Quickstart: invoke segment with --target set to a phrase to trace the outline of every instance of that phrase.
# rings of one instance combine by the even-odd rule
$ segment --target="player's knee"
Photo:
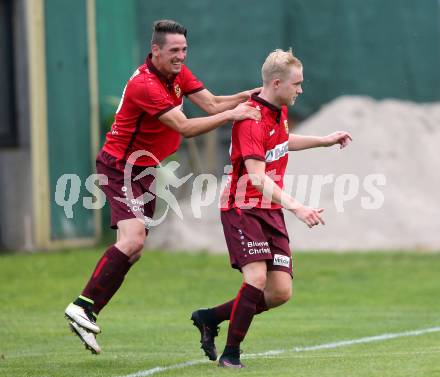
[[[130,243],[131,255],[136,255],[140,254],[144,246],[145,237],[137,237],[129,241]]]
[[[264,272],[258,272],[253,274],[249,277],[248,278],[246,282],[247,283],[261,290],[262,290],[265,288],[266,284],[266,273]]]
[[[276,305],[281,305],[289,301],[292,295],[292,291],[291,287],[286,287],[277,289],[274,295],[273,300],[278,304]]]
[[[133,235],[132,237],[120,239],[117,243],[117,245],[121,250],[123,252],[129,256],[131,259],[131,257],[135,258],[136,255],[141,253],[142,250],[144,245],[145,237],[144,235]]]

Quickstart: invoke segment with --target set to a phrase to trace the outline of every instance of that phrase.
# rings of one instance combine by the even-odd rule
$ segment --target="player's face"
[[[158,69],[159,69],[166,75],[171,75],[178,74],[180,71],[187,54],[187,44],[185,36],[180,34],[167,34],[165,43],[162,47],[158,47],[155,52],[157,54],[157,58],[159,65]]]
[[[302,68],[294,66],[291,68],[289,73],[284,80],[280,80],[277,89],[277,96],[281,105],[285,105],[292,106],[295,102],[296,98],[303,92],[302,87],[303,77]]]

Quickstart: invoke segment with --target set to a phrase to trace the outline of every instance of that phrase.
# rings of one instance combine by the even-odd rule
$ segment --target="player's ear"
[[[159,55],[160,49],[159,45],[155,44],[152,44],[151,47],[151,51],[153,56],[157,57]]]
[[[273,87],[276,89],[280,86],[281,80],[277,78],[276,80],[275,78],[272,82]]]

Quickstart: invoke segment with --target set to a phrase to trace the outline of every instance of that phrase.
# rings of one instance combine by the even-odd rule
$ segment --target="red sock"
[[[129,262],[129,257],[114,246],[109,247],[98,262],[92,275],[80,296],[86,297],[96,303],[99,311],[104,306],[122,284],[125,274],[131,266]]]
[[[120,275],[115,276],[114,283],[104,292],[106,293],[101,295],[94,301],[93,308],[93,313],[99,314],[103,307],[107,305],[107,304],[123,283],[125,276],[133,264],[129,263],[120,271]]]
[[[215,324],[218,324],[226,320],[230,319],[233,306],[235,299],[234,299],[211,309],[213,311],[213,315]],[[259,314],[265,311],[269,310],[266,304],[265,299],[263,294],[256,306],[256,310],[255,314]]]
[[[232,309],[228,331],[227,346],[239,346],[245,337],[257,309],[257,305],[264,296],[264,292],[261,290],[253,286],[244,282],[236,298]]]
[[[267,306],[264,296],[264,294],[263,294],[259,302],[257,303],[256,308],[256,313],[254,314],[259,314],[265,311],[267,311],[270,309]]]
[[[218,324],[222,322],[222,321],[229,320],[231,315],[232,309],[235,299],[234,299],[220,305],[213,308],[212,307],[213,314],[214,320],[215,318],[215,323]]]

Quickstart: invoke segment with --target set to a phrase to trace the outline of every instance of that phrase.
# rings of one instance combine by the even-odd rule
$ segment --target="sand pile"
[[[423,105],[393,100],[376,101],[366,97],[341,97],[328,104],[301,125],[296,132],[300,134],[325,135],[336,130],[348,130],[355,140],[349,147],[341,151],[336,146],[290,153],[286,184],[289,192],[304,203],[325,208],[324,217],[327,224],[310,230],[290,213],[285,213],[292,249],[350,250],[387,249],[417,249],[440,250],[440,103]],[[179,202],[184,217],[183,221],[170,212],[165,222],[153,229],[148,240],[148,247],[182,250],[206,249],[212,251],[226,251],[216,200],[214,204],[201,209],[201,219],[196,219],[191,208],[191,199]],[[219,187],[211,187],[216,193],[217,200]]]

